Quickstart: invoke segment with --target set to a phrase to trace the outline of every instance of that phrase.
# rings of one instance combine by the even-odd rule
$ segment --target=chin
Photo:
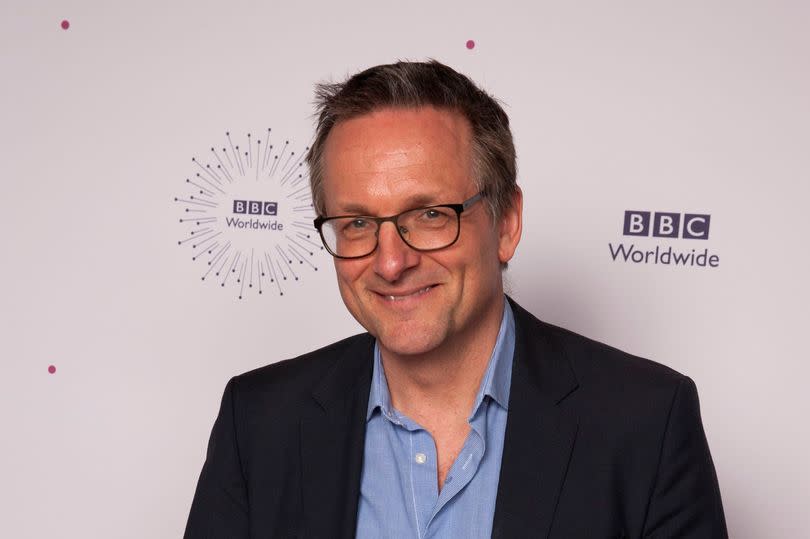
[[[439,347],[443,340],[443,336],[441,332],[437,331],[435,326],[427,327],[420,323],[418,328],[411,324],[408,324],[403,327],[381,329],[376,336],[381,346],[385,349],[395,354],[404,356],[425,354]]]

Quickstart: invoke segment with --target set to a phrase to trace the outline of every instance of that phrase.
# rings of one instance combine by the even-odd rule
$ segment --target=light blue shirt
[[[496,343],[468,419],[471,429],[462,449],[449,471],[442,489],[438,491],[437,450],[432,436],[418,424],[392,407],[390,396],[378,346],[375,345],[373,370],[367,416],[367,424],[356,537],[363,539],[436,538],[469,539],[490,537],[491,533],[504,443],[514,347],[514,318],[507,300]]]

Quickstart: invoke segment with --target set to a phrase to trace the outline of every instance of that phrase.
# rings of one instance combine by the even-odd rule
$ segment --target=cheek
[[[494,238],[486,238],[486,240],[477,243],[474,252],[465,269],[467,285],[469,289],[480,290],[475,294],[485,294],[499,287],[502,279],[500,262],[498,256],[498,245]]]
[[[500,265],[497,258],[497,247],[491,241],[469,241],[458,245],[452,252],[442,253],[436,253],[433,258],[437,264],[443,268],[449,274],[453,276],[456,283],[461,289],[466,301],[472,301],[480,294],[474,290],[490,289],[500,276]]]
[[[479,273],[487,273],[492,265],[498,266],[498,261],[499,241],[495,232],[488,226],[483,226],[476,231],[476,235],[463,245],[464,250],[468,253],[467,258],[467,265],[470,266],[470,270]]]
[[[347,295],[351,295],[354,288],[362,276],[365,268],[368,264],[358,260],[343,260],[335,259],[335,268],[339,287],[341,294],[345,299]]]

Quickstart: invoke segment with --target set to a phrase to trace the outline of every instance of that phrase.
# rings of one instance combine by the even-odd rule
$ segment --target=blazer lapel
[[[373,338],[367,335],[346,351],[313,395],[316,405],[314,414],[301,420],[302,496],[306,537],[319,538],[354,537],[355,533],[365,435],[366,415],[372,368]]]
[[[563,400],[576,390],[578,383],[568,360],[561,349],[555,345],[544,325],[510,299],[515,316],[516,326],[515,349],[506,432],[492,533],[492,538],[531,537],[549,537],[555,510],[578,430],[578,419],[572,410],[562,405]]]

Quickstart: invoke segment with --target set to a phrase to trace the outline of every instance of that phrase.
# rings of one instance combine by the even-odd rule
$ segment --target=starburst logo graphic
[[[301,281],[306,271],[317,271],[316,254],[323,250],[312,223],[315,215],[310,193],[308,173],[303,162],[304,152],[293,152],[288,140],[276,145],[271,140],[272,129],[268,129],[264,141],[247,134],[245,145],[235,144],[229,131],[225,133],[225,144],[220,148],[212,147],[205,158],[192,157],[193,174],[185,179],[186,194],[174,198],[182,213],[179,221],[184,233],[177,245],[191,250],[191,259],[202,267],[201,281],[215,281],[222,288],[232,288],[241,300],[249,293],[265,294],[271,292],[283,296],[290,285]]]

